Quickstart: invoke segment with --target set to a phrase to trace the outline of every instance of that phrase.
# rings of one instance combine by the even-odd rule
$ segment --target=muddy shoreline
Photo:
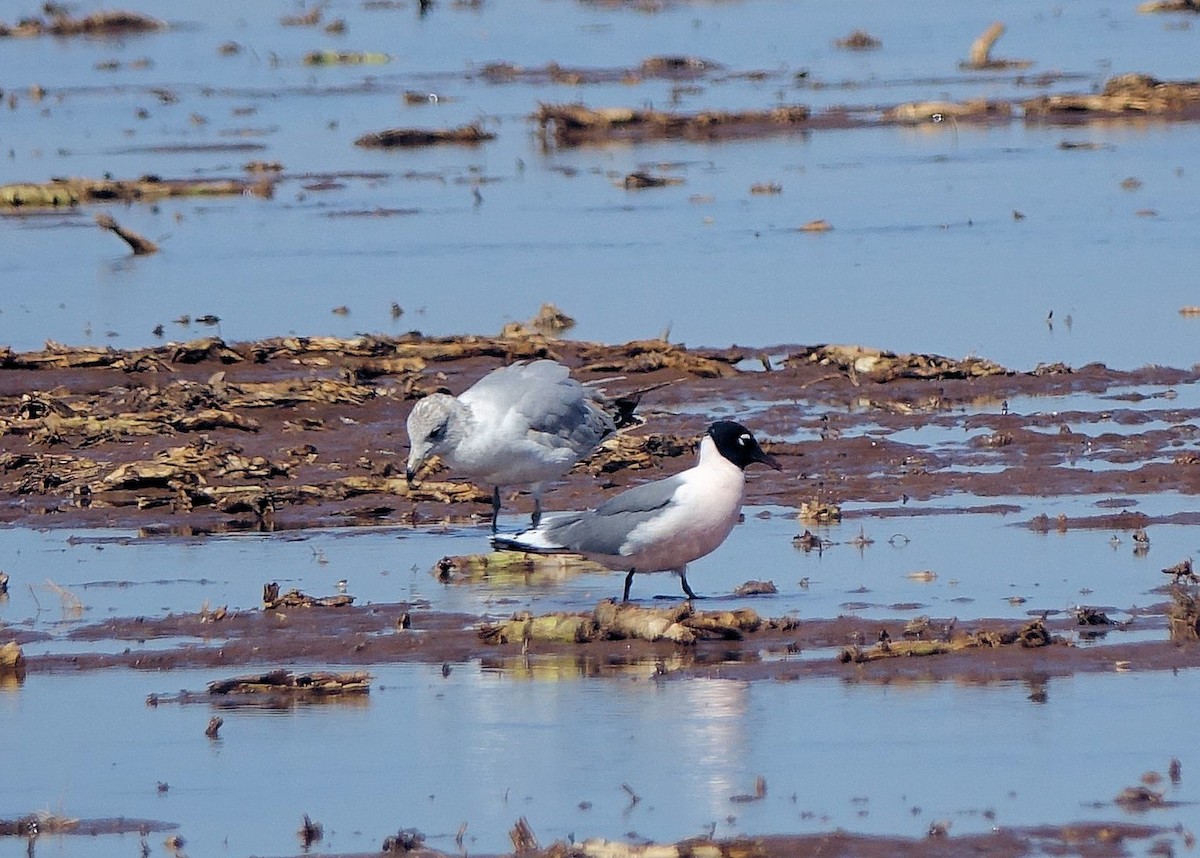
[[[605,346],[524,334],[503,338],[375,338],[226,344],[216,338],[137,352],[55,349],[39,353],[8,353],[0,363],[0,519],[29,527],[135,527],[143,539],[193,538],[208,533],[319,528],[369,524],[395,526],[485,522],[491,506],[487,491],[433,470],[415,490],[403,480],[404,421],[414,399],[434,390],[459,392],[489,370],[513,359],[552,356],[613,397],[644,391],[632,425],[547,495],[548,510],[594,505],[619,488],[686,467],[710,409],[720,403],[749,422],[784,468],[752,475],[746,502],[798,510],[823,505],[852,520],[856,503],[885,503],[872,516],[904,511],[910,498],[946,498],[925,515],[965,514],[955,495],[1004,498],[1019,521],[1019,498],[1106,492],[1114,499],[1091,516],[1029,517],[1022,523],[1035,532],[1102,529],[1129,536],[1155,522],[1191,523],[1200,513],[1153,516],[1137,511],[1133,496],[1150,492],[1200,493],[1200,456],[1176,449],[1195,439],[1200,410],[1163,398],[1171,426],[1119,437],[1111,455],[1125,467],[1106,470],[1067,467],[1072,459],[1110,436],[1066,428],[1086,416],[1010,409],[1009,400],[1085,392],[1103,397],[1103,424],[1145,419],[1120,404],[1197,381],[1197,372],[1158,367],[1120,373],[1096,364],[1076,370],[1061,366],[1020,372],[975,359],[968,361],[829,346],[697,351],[658,341]],[[74,629],[69,637],[84,642],[197,636],[211,645],[112,655],[42,655],[27,660],[30,672],[129,667],[157,670],[254,664],[430,662],[512,657],[514,647],[481,643],[478,627],[504,617],[441,615],[425,605],[395,604],[234,612],[215,621],[204,613],[115,619]],[[1169,642],[1171,595],[1164,578],[1161,600],[1135,616],[1138,630],[1162,628],[1163,641],[1121,644],[1121,629],[1092,630],[1109,635],[1103,645],[904,659],[845,667],[834,659],[788,661],[787,653],[903,638],[903,624],[841,618],[806,618],[792,628],[756,630],[739,641],[699,642],[676,668],[679,674],[781,679],[820,674],[877,681],[892,676],[1007,678],[1110,669],[1117,661],[1142,670],[1197,666],[1200,648]],[[578,650],[582,671],[653,658],[677,648],[668,642],[594,641],[583,647],[538,642],[525,653],[558,656]],[[881,425],[892,431],[928,426],[975,408],[965,421],[983,440],[952,448],[899,444],[864,430]],[[1075,617],[1047,617],[1054,632],[1077,631]],[[527,511],[529,498],[516,493],[505,500],[512,510]],[[769,617],[770,598],[745,602]],[[400,615],[412,617],[411,631],[396,628]],[[971,625],[994,628],[1000,622],[980,619]],[[808,434],[813,441],[771,441]],[[20,643],[38,635],[15,630]]]
[[[830,346],[700,350],[654,341],[605,346],[521,333],[510,337],[305,339],[229,344],[214,338],[138,351],[50,349],[0,355],[0,520],[29,528],[135,528],[138,539],[177,540],[222,533],[362,526],[487,525],[489,493],[433,469],[414,490],[403,480],[404,420],[414,399],[436,389],[457,393],[491,369],[514,359],[553,356],[614,397],[643,391],[634,424],[546,496],[548,510],[595,504],[619,488],[687,467],[696,438],[715,413],[743,418],[784,466],[750,479],[747,503],[790,510],[821,509],[846,517],[1007,511],[1030,531],[1110,530],[1127,540],[1154,523],[1194,523],[1200,512],[1149,515],[1137,510],[1137,497],[1156,492],[1200,493],[1200,456],[1192,452],[1200,410],[1174,390],[1198,381],[1197,371],[1158,367],[1123,373],[1098,365],[1016,371],[986,362]],[[55,652],[26,656],[17,680],[121,668],[162,674],[164,692],[171,690],[170,671],[201,667],[223,675],[315,665],[451,664],[472,661],[503,671],[547,662],[585,678],[635,671],[658,683],[701,677],[756,682],[835,678],[853,684],[1022,682],[1035,702],[1053,678],[1101,672],[1176,671],[1200,666],[1200,645],[1176,627],[1179,600],[1165,578],[1155,600],[1122,622],[1093,626],[1065,611],[1030,618],[1045,629],[1044,646],[1021,642],[945,651],[908,646],[958,638],[1018,640],[1018,623],[1005,619],[926,617],[915,633],[912,621],[835,617],[772,617],[770,596],[741,600],[764,621],[751,629],[685,644],[632,637],[571,642],[487,636],[508,614],[449,613],[419,601],[209,610],[78,623],[59,637]],[[1115,823],[996,831],[989,835],[894,838],[839,833],[680,843],[677,854],[764,855],[1030,855],[1050,849],[1078,855],[1121,854],[1122,844],[1182,843],[1179,830]],[[1089,516],[1024,515],[1023,499],[1086,493],[1110,497]],[[897,443],[885,434],[941,425],[967,426],[972,438],[958,445]],[[1011,404],[1087,394],[1095,409],[1066,413]],[[556,843],[540,851],[549,855],[604,855],[609,846]],[[3,635],[23,646],[54,639],[49,632],[12,626]],[[195,698],[216,711],[248,701],[213,698],[200,689]],[[124,831],[107,820],[84,820],[83,832]],[[1121,467],[1072,467],[1077,460],[1098,455]],[[529,498],[516,493],[504,500],[510,511],[528,512]],[[913,498],[945,500],[921,513],[905,506]],[[981,507],[958,504],[962,494],[997,500]],[[641,607],[670,612],[673,602],[650,599]],[[304,702],[266,699],[249,705],[294,706]],[[190,640],[144,650],[146,640]],[[88,650],[99,642],[115,645],[116,652]],[[455,585],[487,586],[487,575]],[[897,657],[865,657],[894,646]],[[798,519],[796,535],[819,524]],[[172,704],[151,694],[147,705]]]
[[[489,508],[487,492],[432,471],[414,491],[403,481],[404,422],[414,399],[435,390],[460,392],[488,371],[510,360],[552,356],[614,398],[648,388],[636,412],[641,424],[624,432],[547,496],[548,510],[592,505],[612,490],[682,468],[713,412],[732,415],[750,424],[785,467],[751,479],[746,502],[799,508],[806,499],[840,504],[896,502],[968,493],[985,498],[1087,494],[1200,493],[1200,455],[1192,451],[1200,408],[1177,404],[1170,386],[1195,383],[1197,371],[1162,367],[1117,372],[1099,364],[1018,371],[982,362],[831,346],[789,346],[693,350],[658,340],[610,346],[534,337],[435,339],[412,335],[348,340],[299,338],[229,345],[216,338],[135,351],[53,348],[42,353],[0,353],[0,520],[45,526],[128,526],[163,535],[330,526],[349,523],[410,524],[478,520]],[[883,435],[941,425],[960,425],[974,436],[958,448],[897,443]],[[1077,394],[1106,398],[1094,411],[1010,410],[1010,399]],[[1118,508],[1089,519],[1054,525],[1132,529],[1150,522],[1136,513],[1124,521]],[[1131,406],[1148,397],[1161,399],[1160,413],[1149,415]],[[1102,468],[1071,467],[1082,458],[1121,466]],[[1124,428],[1141,422],[1160,423],[1141,433]],[[518,510],[529,508],[528,497],[507,499]],[[1081,432],[1069,424],[1094,423]]]

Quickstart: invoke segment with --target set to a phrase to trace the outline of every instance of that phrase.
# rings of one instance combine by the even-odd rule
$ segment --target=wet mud
[[[1121,373],[1099,365],[1016,372],[987,361],[828,346],[696,350],[659,341],[608,345],[534,337],[432,339],[415,335],[345,341],[296,338],[229,344],[215,338],[132,352],[51,347],[42,352],[0,354],[0,520],[39,527],[131,527],[156,538],[362,525],[484,524],[490,513],[490,492],[432,466],[413,487],[404,478],[405,420],[415,398],[436,390],[459,392],[497,365],[519,358],[555,357],[611,396],[637,399],[633,420],[546,496],[547,510],[594,506],[616,490],[687,467],[712,409],[739,415],[784,466],[749,480],[747,503],[798,510],[796,549],[821,551],[821,538],[810,533],[824,517],[854,518],[856,504],[873,503],[872,515],[922,515],[908,500],[946,498],[930,515],[953,512],[959,495],[1002,500],[1094,493],[1114,500],[1091,515],[1029,516],[1023,523],[1034,532],[1109,529],[1138,544],[1153,523],[1192,523],[1197,513],[1146,514],[1120,498],[1154,492],[1200,493],[1200,458],[1194,450],[1200,406],[1177,392],[1198,381],[1196,371],[1156,367]],[[1109,622],[1103,614],[1045,617],[1036,633],[1005,621],[926,619],[924,626],[853,618],[721,618],[702,633],[681,614],[668,619],[676,635],[613,634],[616,622],[585,615],[557,618],[548,634],[534,633],[531,621],[439,614],[425,604],[355,605],[352,595],[312,596],[265,581],[262,609],[113,619],[72,629],[70,639],[83,641],[201,638],[210,645],[116,654],[40,655],[23,659],[22,671],[70,671],[120,666],[159,670],[252,664],[439,662],[576,651],[583,672],[684,648],[687,658],[670,676],[713,675],[782,679],[821,674],[871,681],[968,676],[984,680],[1101,670],[1178,668],[1200,665],[1190,562],[1166,568],[1157,603],[1138,610],[1139,629],[1162,629],[1161,639],[1081,648],[1064,644],[1059,634]],[[443,559],[428,574],[469,586],[502,575],[539,575],[539,562],[504,554]],[[963,431],[962,444],[899,443],[889,435],[934,430],[941,423]],[[1085,395],[1094,408],[1065,413],[1007,404]],[[531,499],[517,492],[504,499],[509,510],[529,513]],[[829,658],[790,660],[789,654],[829,648]],[[1161,398],[1161,411],[1122,407]],[[38,635],[14,629],[18,643]]]
[[[319,527],[350,523],[411,524],[476,521],[488,513],[490,494],[433,466],[411,488],[404,477],[405,420],[414,400],[433,391],[460,392],[488,371],[511,360],[553,356],[614,399],[634,396],[636,424],[612,437],[547,497],[551,510],[595,505],[613,490],[684,468],[713,413],[732,413],[751,426],[785,467],[751,479],[746,502],[800,509],[804,503],[894,503],[964,494],[996,498],[1200,492],[1197,405],[1177,393],[1197,381],[1197,371],[1159,367],[1117,372],[1098,364],[1077,368],[1055,365],[1020,373],[977,358],[961,360],[837,346],[780,346],[767,349],[690,349],[664,341],[642,341],[610,346],[536,336],[427,338],[415,335],[347,340],[296,337],[230,345],[216,337],[134,351],[49,345],[43,352],[0,351],[0,520],[27,524],[133,526],[158,535]],[[1190,512],[1164,517],[1117,509],[1088,516],[1029,520],[1034,530],[1088,527],[1135,529],[1157,521],[1188,522]],[[1008,406],[1045,397],[1081,398],[1093,403],[1072,411]],[[960,432],[959,443],[921,443],[920,431]],[[512,508],[526,510],[530,499],[515,494]]]
[[[630,845],[613,841],[590,840],[577,843],[557,842],[542,849],[526,826],[519,833],[520,822],[513,832],[514,854],[550,858],[685,858],[702,855],[706,858],[826,858],[927,856],[934,858],[968,855],[985,855],[1003,858],[1065,853],[1083,858],[1129,854],[1128,849],[1146,848],[1168,850],[1187,841],[1178,831],[1168,828],[1127,823],[1071,825],[999,830],[990,834],[949,837],[943,828],[932,827],[926,838],[911,838],[859,835],[848,832],[800,836],[779,835],[725,840],[694,838],[674,844]],[[420,833],[409,829],[384,840],[382,854],[405,854],[433,858],[445,854],[425,847]],[[379,853],[343,853],[346,858],[356,855],[379,855]]]

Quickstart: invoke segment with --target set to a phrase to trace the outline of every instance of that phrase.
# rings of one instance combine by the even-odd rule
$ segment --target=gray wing
[[[492,425],[506,424],[513,432],[539,436],[536,440],[548,446],[567,446],[580,457],[588,452],[615,428],[612,419],[600,405],[599,394],[570,377],[567,367],[550,360],[540,360],[529,363],[519,363],[493,371],[458,398],[470,406],[476,419]]]
[[[541,526],[546,539],[572,551],[597,554],[618,555],[633,530],[654,518],[671,505],[676,490],[683,480],[678,475],[629,489],[615,496],[591,511],[553,516]]]

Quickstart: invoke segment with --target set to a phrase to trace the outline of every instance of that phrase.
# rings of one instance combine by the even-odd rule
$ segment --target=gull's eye
[[[427,439],[432,442],[437,442],[441,440],[445,437],[447,429],[446,424],[441,424],[430,432]]]

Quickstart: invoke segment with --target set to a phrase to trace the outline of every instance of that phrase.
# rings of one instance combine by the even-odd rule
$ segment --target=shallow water
[[[1035,60],[1028,73],[962,74],[956,66],[989,19],[941,1],[914,10],[798,8],[771,0],[730,4],[668,4],[655,13],[572,2],[441,4],[421,20],[412,8],[376,9],[336,0],[321,8],[348,24],[345,36],[277,23],[292,4],[207,4],[202,21],[188,4],[169,2],[147,9],[175,25],[165,33],[119,40],[7,40],[0,48],[14,108],[5,108],[0,181],[42,181],[56,175],[233,175],[249,160],[279,161],[286,170],[274,199],[228,198],[120,208],[118,220],[163,244],[159,255],[130,259],[116,239],[91,226],[92,209],[47,217],[0,217],[1,343],[32,350],[48,339],[129,347],[152,344],[157,323],[175,340],[216,332],[232,341],[289,333],[346,335],[419,329],[429,334],[492,332],[552,300],[580,321],[573,336],[610,342],[661,335],[693,345],[853,342],[897,350],[981,355],[1022,370],[1041,362],[1191,365],[1197,361],[1196,322],[1176,311],[1198,301],[1187,252],[1200,216],[1191,155],[1200,145],[1196,124],[1118,123],[1069,128],[1022,123],[844,130],[718,144],[678,142],[544,151],[529,117],[541,102],[670,107],[688,111],[796,103],[869,107],[927,98],[1030,97],[1044,91],[1088,91],[1116,72],[1141,71],[1169,80],[1194,74],[1195,34],[1179,18],[1088,6],[1068,9],[1030,0],[1006,6],[997,55]],[[667,80],[570,86],[540,82],[489,83],[478,71],[490,61],[614,70],[670,53],[700,57],[727,67],[690,90]],[[388,127],[448,127],[474,121],[499,134],[486,146],[378,152],[352,146],[358,135]],[[307,68],[300,58],[317,48],[386,51],[394,59],[383,66]],[[642,168],[683,178],[678,186],[629,193],[620,178]],[[878,52],[847,52],[831,43],[861,27],[884,41]],[[832,233],[800,235],[795,228],[818,217],[833,223]],[[171,321],[207,313],[222,318],[216,330]],[[406,106],[405,91],[435,93],[438,102]],[[752,183],[781,184],[780,195],[751,195]],[[1099,145],[1093,151],[1060,150],[1063,139]],[[349,174],[315,190],[313,174]],[[1029,81],[1047,71],[1068,73],[1039,87]],[[243,49],[231,57],[217,51],[230,40]],[[169,89],[179,101],[164,104],[155,89]],[[397,322],[389,317],[393,300],[407,311]],[[36,83],[47,91],[39,102],[26,93]]]
[[[1162,569],[1200,552],[1194,527],[1153,525],[1151,551],[1135,555],[1129,534],[1097,530],[1039,533],[1024,525],[1035,515],[1096,515],[1108,498],[1073,497],[1040,499],[988,499],[988,504],[1011,503],[1013,513],[970,513],[970,499],[954,498],[955,515],[934,514],[945,502],[911,503],[911,513],[895,506],[863,505],[861,513],[831,528],[806,525],[782,508],[745,508],[745,520],[718,551],[689,565],[689,580],[708,609],[749,606],[770,617],[826,618],[848,613],[864,617],[1020,618],[1088,606],[1105,608],[1115,620],[1127,620],[1134,609],[1164,602]],[[257,610],[264,582],[273,581],[315,595],[349,592],[359,604],[407,602],[420,609],[467,613],[502,619],[520,611],[588,611],[601,599],[619,597],[624,573],[584,573],[449,584],[439,582],[431,571],[443,555],[487,552],[487,527],[448,530],[376,528],[305,531],[285,534],[211,537],[193,542],[139,537],[134,532],[8,529],[4,538],[11,547],[9,600],[0,604],[0,621],[53,636],[50,641],[34,645],[30,652],[113,651],[112,641],[94,644],[65,639],[73,629],[111,617],[154,616],[226,606],[231,610]],[[637,576],[630,595],[639,600],[684,598],[675,576],[663,573]],[[1187,499],[1155,495],[1121,499],[1126,508],[1154,516],[1193,507]],[[731,596],[735,588],[749,580],[772,580],[779,594],[752,598]],[[810,527],[829,547],[807,553],[793,546],[792,538]],[[129,641],[130,648],[163,646],[162,642]],[[861,534],[873,542],[859,549],[851,542]]]
[[[922,835],[933,820],[950,820],[952,833],[987,831],[993,827],[1121,817],[1111,799],[1147,771],[1164,772],[1171,757],[1180,759],[1185,780],[1166,795],[1187,805],[1137,817],[1162,826],[1188,820],[1200,795],[1188,775],[1200,760],[1178,731],[1146,729],[1147,720],[1198,694],[1200,673],[1105,674],[987,685],[919,683],[880,685],[824,680],[773,684],[701,679],[657,683],[648,664],[623,676],[584,680],[569,659],[560,665],[535,663],[529,671],[495,671],[474,663],[456,665],[445,678],[438,667],[377,667],[369,702],[298,707],[287,711],[219,710],[225,722],[215,742],[202,735],[213,710],[204,705],[145,705],[145,695],[181,687],[199,688],[213,676],[207,671],[174,672],[169,678],[129,671],[33,678],[18,692],[0,692],[8,739],[0,807],[36,807],[80,817],[128,816],[177,821],[188,854],[287,854],[299,851],[294,833],[304,812],[324,825],[325,837],[316,850],[376,852],[384,836],[416,826],[434,848],[455,853],[454,835],[465,822],[464,847],[472,852],[509,850],[507,831],[523,815],[543,843],[573,835],[672,841],[712,830],[718,835],[832,830]],[[129,855],[136,836],[79,839],[44,837],[37,842],[37,855]],[[83,730],[67,699],[105,699]],[[753,791],[757,776],[766,778],[767,795],[757,802],[730,801]],[[6,837],[0,855],[25,855],[25,842]],[[164,835],[149,837],[155,852]],[[887,742],[886,766],[878,748]]]

